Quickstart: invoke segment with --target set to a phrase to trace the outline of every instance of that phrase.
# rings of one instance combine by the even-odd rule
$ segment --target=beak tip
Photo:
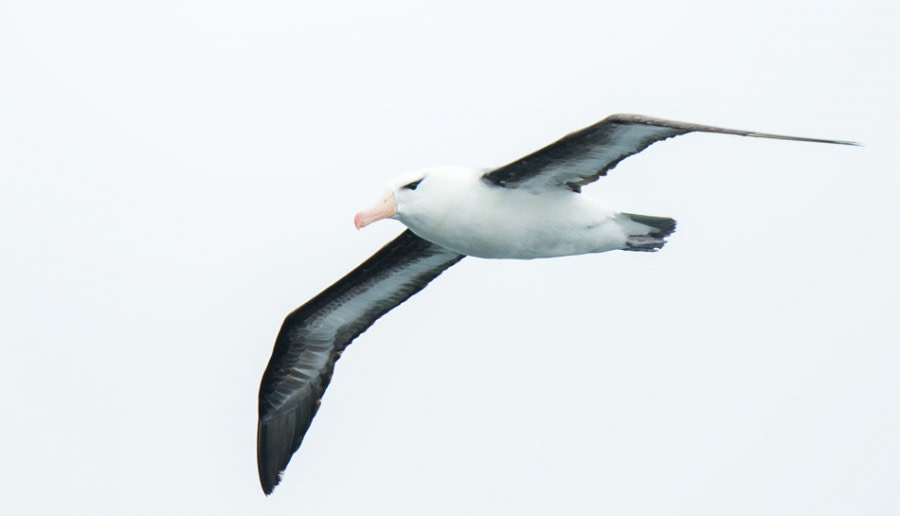
[[[354,224],[358,230],[378,220],[393,217],[397,212],[397,204],[392,194],[389,190],[379,202],[370,209],[361,211],[354,216]]]

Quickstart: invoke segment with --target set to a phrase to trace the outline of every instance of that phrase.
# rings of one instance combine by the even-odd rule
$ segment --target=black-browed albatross
[[[466,256],[528,259],[604,252],[612,250],[657,251],[676,227],[673,219],[618,212],[580,193],[581,187],[605,175],[621,161],[659,141],[692,132],[702,132],[834,144],[857,145],[852,142],[787,136],[729,129],[619,113],[566,136],[552,144],[504,166],[488,171],[459,167],[442,167],[419,170],[395,179],[374,207],[357,214],[354,220],[357,229],[384,218],[397,219],[409,228],[354,270],[286,317],[275,342],[273,353],[262,378],[259,395],[258,468],[263,491],[270,495],[309,427],[342,351],[377,319],[425,287],[433,279]]]

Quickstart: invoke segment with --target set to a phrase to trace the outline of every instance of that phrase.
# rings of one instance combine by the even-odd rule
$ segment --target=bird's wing
[[[486,173],[482,179],[494,185],[511,188],[526,188],[536,190],[543,190],[564,187],[579,192],[581,186],[595,181],[617,165],[622,160],[643,150],[654,143],[691,132],[703,132],[810,142],[852,145],[859,145],[853,142],[788,136],[722,128],[667,120],[631,114],[616,114],[608,117],[593,125],[570,134],[555,142],[535,152],[506,165]]]
[[[258,452],[258,466],[261,485],[266,494],[270,494],[277,484],[292,455],[298,448],[317,410],[332,375],[335,363],[347,345],[383,315],[419,291],[445,270],[459,261],[463,256],[425,240],[407,230],[362,264],[327,289],[287,316],[277,337],[272,355],[261,381],[259,396]]]

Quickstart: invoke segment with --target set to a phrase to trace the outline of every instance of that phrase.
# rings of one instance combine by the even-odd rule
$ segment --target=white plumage
[[[396,200],[397,212],[391,216],[404,224],[416,235],[463,255],[485,258],[532,259],[602,252],[624,248],[629,235],[646,236],[653,228],[635,222],[588,196],[582,195],[566,188],[541,191],[521,188],[515,189],[499,188],[481,179],[485,171],[460,167],[434,167],[405,175],[391,183],[391,192]],[[405,189],[404,185],[419,181],[416,190]]]

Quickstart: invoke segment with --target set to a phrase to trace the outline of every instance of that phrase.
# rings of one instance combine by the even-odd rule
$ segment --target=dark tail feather
[[[637,223],[649,227],[650,231],[644,234],[633,235],[629,235],[626,241],[626,247],[622,250],[631,251],[654,252],[662,248],[666,243],[665,239],[675,231],[676,227],[676,220],[669,218],[634,214],[622,213],[621,215],[625,216]]]

